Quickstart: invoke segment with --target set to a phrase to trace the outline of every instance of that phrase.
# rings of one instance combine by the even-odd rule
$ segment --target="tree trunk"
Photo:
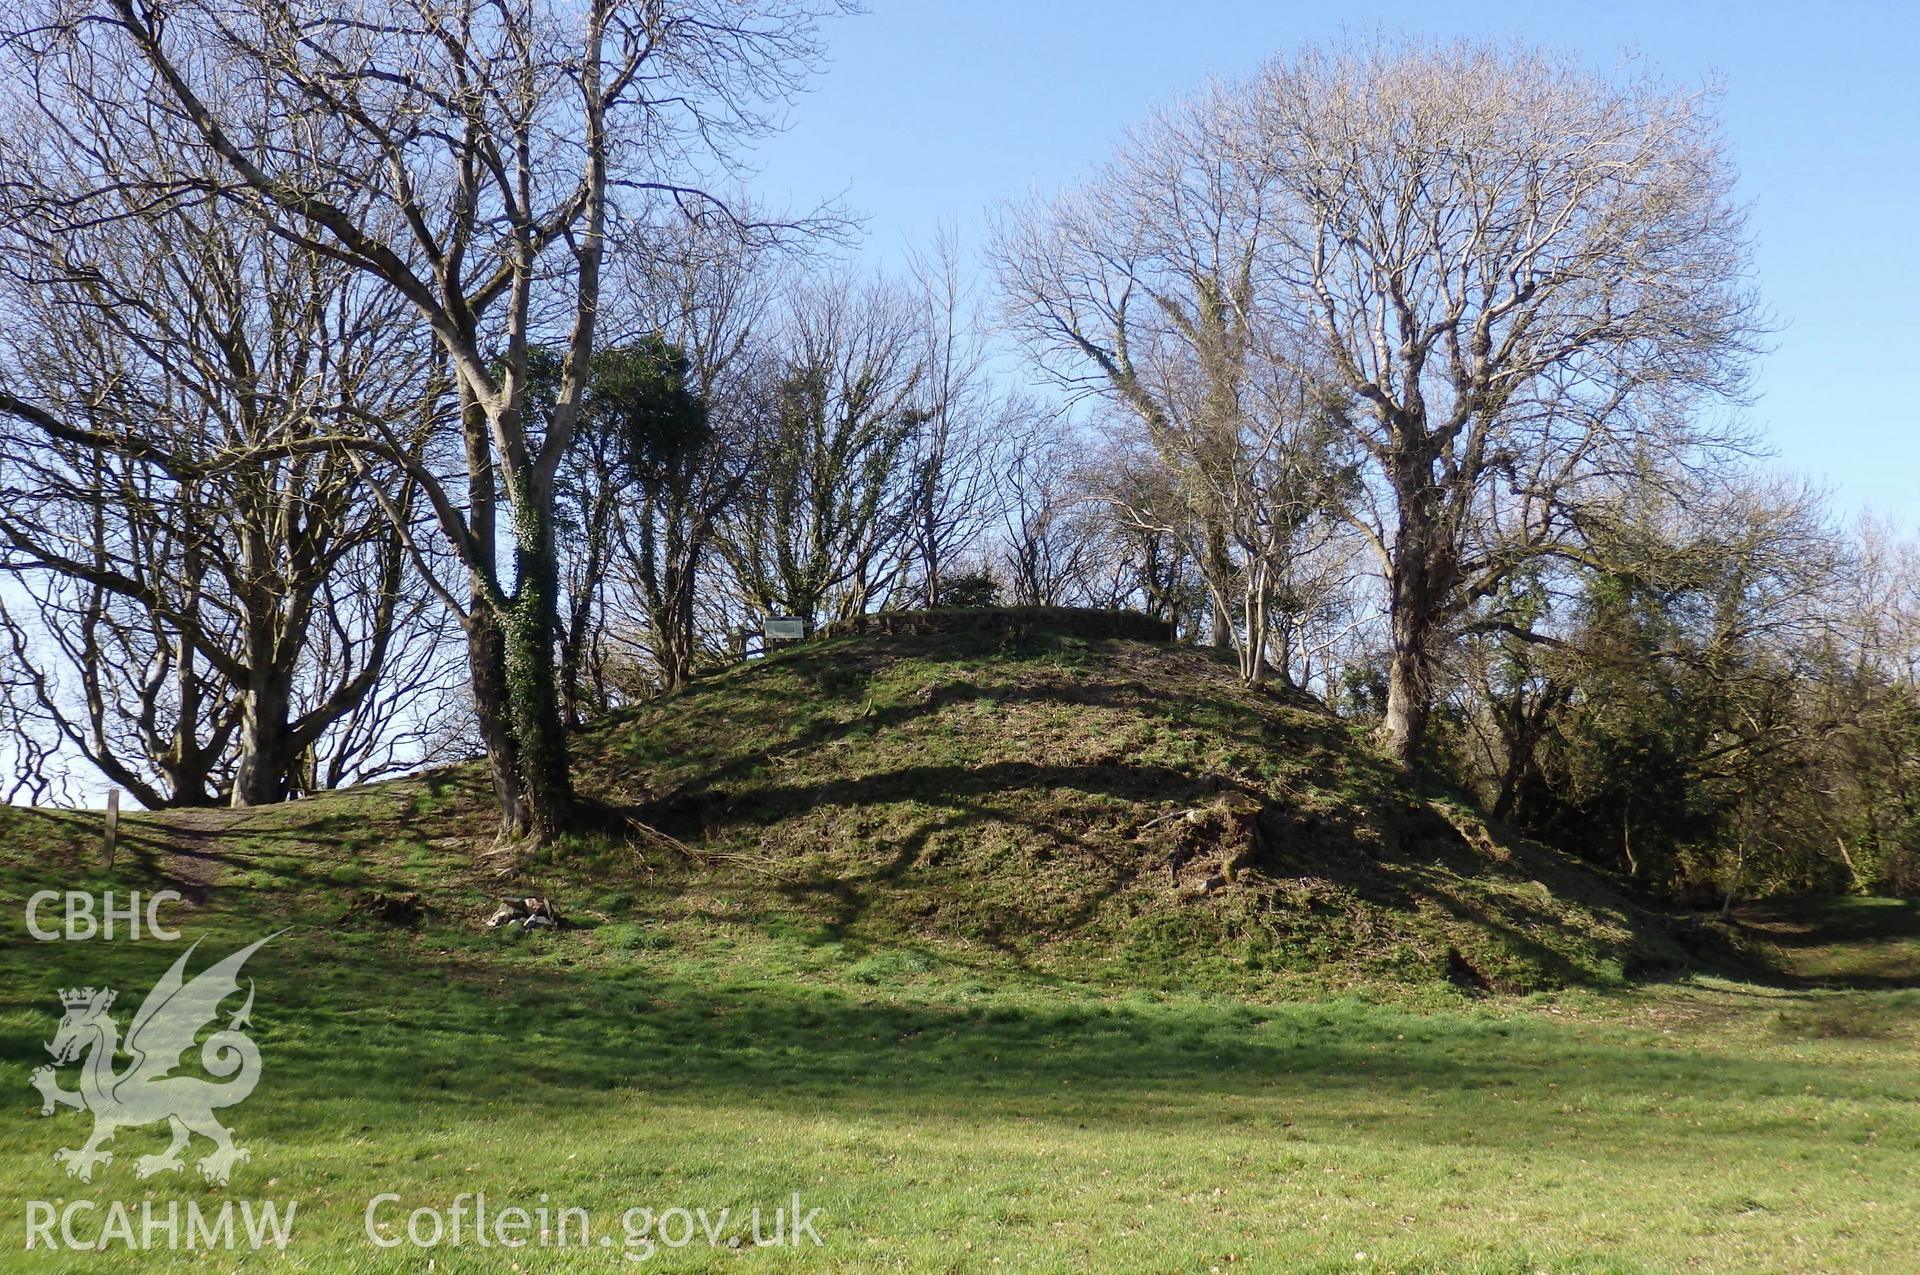
[[[555,657],[558,635],[557,558],[552,534],[551,497],[529,474],[522,477],[521,498],[514,503],[515,553],[515,591],[505,622],[505,668],[512,734],[530,836],[548,842],[565,828],[571,813],[572,799],[567,741]]]
[[[244,693],[239,751],[230,802],[234,808],[273,804],[287,799],[290,773],[296,760],[289,747],[291,698],[288,680],[281,670],[254,666],[252,684]]]
[[[1381,737],[1393,759],[1401,768],[1411,770],[1417,763],[1430,708],[1427,698],[1424,656],[1399,647],[1397,643],[1389,664],[1387,707],[1380,731]]]
[[[696,646],[694,603],[694,582],[690,570],[676,579],[671,619],[664,646],[666,656],[663,669],[665,688],[670,692],[682,689],[690,679]],[[691,567],[691,554],[688,560]]]
[[[513,727],[507,668],[506,633],[490,587],[498,579],[495,552],[498,489],[486,414],[465,386],[460,391],[463,444],[467,466],[468,527],[477,558],[469,564],[470,580],[469,602],[462,622],[468,646],[469,682],[478,730],[485,751],[499,814],[497,837],[502,842],[516,841],[532,832],[532,815],[525,797]]]
[[[1230,611],[1223,600],[1224,590],[1234,574],[1224,529],[1216,523],[1206,528],[1206,573],[1219,583],[1217,590],[1210,590],[1211,612],[1211,646],[1217,650],[1225,650],[1233,646],[1234,628]]]
[[[531,830],[531,817],[522,795],[518,761],[511,728],[504,634],[499,621],[484,599],[476,597],[464,624],[468,647],[470,684],[478,729],[483,743],[500,816],[498,836],[503,842],[522,838]]]
[[[601,683],[600,670],[587,668],[594,652],[598,627],[595,615],[609,556],[610,521],[613,513],[612,479],[603,472],[595,477],[599,484],[587,513],[585,541],[586,553],[581,569],[581,587],[572,604],[561,647],[561,685],[566,725],[571,730],[581,728],[589,713],[605,713],[607,706],[598,689]]]
[[[1445,495],[1434,479],[1434,460],[1429,448],[1412,449],[1397,463],[1393,477],[1399,520],[1394,537],[1389,584],[1389,631],[1391,648],[1388,672],[1388,700],[1379,736],[1401,769],[1412,770],[1418,762],[1431,711],[1433,692],[1433,645],[1457,561],[1443,513]],[[1403,420],[1395,431],[1401,433],[1412,427]]]
[[[1243,682],[1250,687],[1258,688],[1265,683],[1269,670],[1266,658],[1268,630],[1266,569],[1263,562],[1250,559],[1245,569],[1241,602],[1243,635],[1240,653],[1240,671]]]
[[[1506,757],[1491,813],[1495,819],[1508,820],[1521,805],[1521,799],[1529,778],[1535,771],[1535,753],[1555,713],[1571,694],[1549,681],[1531,704],[1526,704],[1524,691],[1515,691],[1503,733]]]
[[[1433,635],[1435,591],[1430,587],[1432,570],[1419,535],[1399,535],[1390,592],[1389,627],[1391,646],[1389,661],[1387,703],[1379,734],[1393,759],[1402,769],[1411,770],[1417,765],[1431,710],[1432,693],[1431,640]]]

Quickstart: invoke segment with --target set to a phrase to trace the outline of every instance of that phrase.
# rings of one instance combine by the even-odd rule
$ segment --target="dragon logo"
[[[49,1049],[55,1063],[35,1068],[30,1079],[43,1098],[41,1115],[52,1115],[59,1105],[92,1112],[94,1131],[81,1148],[60,1148],[53,1154],[71,1176],[90,1183],[95,1165],[112,1162],[112,1153],[101,1148],[120,1129],[166,1120],[173,1138],[164,1153],[140,1156],[134,1169],[138,1178],[185,1168],[181,1154],[196,1133],[212,1141],[215,1147],[197,1166],[209,1182],[225,1186],[235,1164],[250,1158],[250,1152],[234,1143],[232,1133],[214,1118],[214,1111],[239,1104],[253,1092],[261,1072],[257,1045],[243,1032],[254,1004],[251,979],[245,1001],[225,1027],[201,1041],[200,1064],[223,1084],[189,1075],[172,1075],[202,1029],[216,1021],[221,1002],[239,990],[238,974],[247,959],[277,933],[243,948],[187,981],[183,975],[197,942],[181,955],[143,1001],[122,1044],[119,1026],[108,1013],[117,994],[110,988],[63,989],[60,994],[65,1011]],[[77,1092],[59,1089],[55,1068],[83,1059]],[[132,1060],[122,1071],[114,1071],[115,1054],[123,1049]]]

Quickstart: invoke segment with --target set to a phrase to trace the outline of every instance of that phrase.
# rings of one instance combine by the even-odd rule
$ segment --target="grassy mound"
[[[1514,992],[1574,984],[1612,984],[1686,963],[1660,922],[1564,855],[1496,830],[1450,793],[1414,789],[1343,724],[1300,696],[1243,688],[1228,665],[1202,651],[1137,640],[1050,634],[1022,613],[1019,624],[842,635],[796,647],[595,726],[577,742],[577,789],[607,816],[605,832],[577,835],[530,861],[493,849],[490,798],[476,766],[256,810],[183,812],[129,819],[122,859],[197,898],[220,885],[272,892],[297,921],[354,926],[397,915],[469,929],[503,894],[548,894],[580,922],[613,927],[633,945],[704,941],[783,945],[884,981],[946,963],[1001,973],[1034,972],[1098,984],[1227,991],[1320,986]],[[46,850],[85,839],[90,816],[11,815],[11,838]]]
[[[1417,792],[1341,724],[1306,699],[1242,688],[1230,667],[1202,651],[1144,642],[1063,637],[1023,624],[1010,629],[848,636],[797,647],[600,726],[581,742],[582,791],[678,841],[644,846],[642,865],[602,851],[603,878],[626,877],[655,920],[713,918],[799,930],[900,964],[947,958],[1010,962],[1078,977],[1221,988],[1306,978],[1335,984],[1448,982],[1500,992],[1621,978],[1679,964],[1684,958],[1655,922],[1597,877],[1550,850],[1497,832],[1451,795]],[[530,885],[584,851],[573,845],[531,870]]]

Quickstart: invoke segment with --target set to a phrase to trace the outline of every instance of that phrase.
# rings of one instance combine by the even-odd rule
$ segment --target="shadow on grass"
[[[1885,1077],[1836,1073],[1829,1067],[1649,1047],[1620,1032],[1584,1032],[1468,1014],[1422,1016],[1350,1002],[1256,1006],[1200,1000],[1102,1000],[1056,991],[969,995],[943,984],[927,999],[754,973],[714,982],[674,967],[553,968],[565,941],[493,951],[462,936],[428,934],[422,941],[308,931],[269,945],[248,967],[259,986],[255,1031],[269,1070],[260,1118],[295,1131],[332,1103],[352,1101],[374,1120],[484,1120],[504,1102],[558,1113],[619,1110],[630,1098],[908,1121],[938,1112],[973,1119],[1061,1120],[1142,1129],[1219,1123],[1223,1100],[1257,1099],[1276,1122],[1291,1109],[1412,1143],[1521,1147],[1578,1125],[1597,1153],[1646,1131],[1606,1113],[1658,1094],[1710,1102],[1805,1096],[1884,1098]],[[46,971],[43,956],[15,943],[0,953],[7,975],[0,999],[0,1065],[21,1068],[40,1061],[58,1009],[52,985],[80,978],[138,994],[176,953],[152,946],[102,945],[60,955],[90,967]],[[1691,1125],[1689,1139],[1735,1136],[1748,1115]],[[219,933],[209,950],[242,938]]]
[[[1770,940],[1783,947],[1829,946],[1837,941],[1862,942],[1901,940],[1920,943],[1920,898],[1838,898],[1785,901],[1751,905],[1735,913],[1741,924],[1766,931]]]
[[[1747,935],[1760,939],[1777,953],[1776,968],[1768,981],[1795,989],[1890,990],[1920,988],[1920,898],[1816,898],[1785,900],[1749,905],[1737,911],[1734,919]]]

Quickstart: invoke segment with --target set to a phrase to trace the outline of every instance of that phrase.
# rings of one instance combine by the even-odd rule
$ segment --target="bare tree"
[[[629,434],[633,483],[615,509],[614,585],[606,604],[615,619],[614,642],[632,647],[655,687],[671,690],[684,684],[703,655],[724,644],[710,630],[727,628],[736,618],[725,614],[713,559],[715,537],[722,518],[757,470],[768,429],[775,372],[757,331],[768,319],[777,282],[769,247],[728,220],[709,217],[629,239],[615,258],[620,282],[615,293],[624,349],[652,343],[672,363],[700,419],[681,421],[683,428],[652,441]],[[714,623],[703,622],[704,613],[718,609]]]
[[[1829,715],[1846,718],[1847,726],[1831,738],[1823,783],[1817,793],[1826,839],[1837,847],[1851,883],[1866,884],[1890,893],[1913,894],[1920,885],[1920,541],[1902,540],[1888,526],[1868,520],[1858,529],[1856,565],[1840,608],[1841,634],[1833,654],[1829,691],[1841,699]]]
[[[372,15],[282,0],[156,5],[110,0],[99,9],[49,13],[36,70],[68,61],[94,80],[89,93],[120,96],[127,117],[149,112],[180,119],[221,175],[220,191],[279,236],[354,267],[407,301],[437,343],[455,390],[467,472],[462,493],[422,464],[408,466],[469,578],[464,615],[475,698],[502,812],[502,834],[550,837],[566,822],[572,799],[555,661],[558,633],[554,479],[571,444],[593,354],[608,230],[620,192],[651,187],[697,203],[702,172],[729,163],[739,142],[772,126],[765,105],[791,93],[816,56],[815,18],[829,7],[804,0],[487,4],[472,0],[409,0]],[[559,392],[542,430],[527,419],[528,354],[547,331],[564,352]],[[402,441],[379,420],[362,420],[358,445],[370,439],[404,460]],[[513,550],[504,570],[494,543],[503,531]],[[501,528],[495,503],[504,492],[508,518]]]
[[[605,351],[595,373],[588,414],[593,432],[616,439],[614,470],[622,479],[622,497],[614,508],[611,526],[618,553],[612,561],[621,589],[616,600],[639,619],[643,642],[661,690],[677,690],[691,677],[698,652],[696,601],[716,523],[747,477],[751,455],[728,451],[729,437],[717,430],[706,400],[699,395],[687,355],[655,336]]]
[[[916,433],[911,460],[912,512],[904,548],[911,560],[907,571],[923,605],[941,605],[944,573],[951,564],[973,551],[1000,515],[998,478],[1007,460],[1007,444],[1031,407],[1019,395],[996,394],[987,375],[987,344],[975,315],[971,290],[964,281],[957,240],[943,230],[928,251],[913,260],[922,343],[924,427]]]
[[[1088,518],[1075,516],[1089,500],[1077,473],[1081,466],[1075,442],[1060,414],[1035,412],[1027,413],[1028,427],[1010,436],[1006,462],[999,476],[1003,512],[998,565],[1007,582],[1011,602],[1025,606],[1060,606],[1084,599],[1088,591],[1087,577],[1096,551],[1095,532]]]
[[[241,711],[236,625],[206,585],[206,536],[212,525],[191,482],[180,490],[138,463],[98,450],[54,446],[32,439],[30,468],[12,461],[3,484],[9,514],[0,528],[8,543],[0,565],[24,595],[37,623],[14,643],[39,718],[56,728],[63,747],[75,751],[107,778],[150,806],[213,804],[228,779],[233,742]],[[14,611],[16,626],[27,608]]]
[[[911,456],[927,420],[921,392],[924,371],[913,306],[885,285],[831,279],[798,285],[787,299],[767,435],[755,478],[729,512],[720,547],[746,600],[764,613],[797,615],[807,627],[861,613],[884,599],[900,581],[905,538],[916,510]]]
[[[1271,263],[1260,276],[1271,302],[1307,325],[1338,386],[1357,400],[1352,434],[1368,460],[1377,502],[1354,510],[1386,577],[1391,648],[1383,736],[1401,763],[1414,762],[1432,703],[1435,665],[1452,623],[1526,563],[1578,541],[1574,507],[1624,481],[1659,482],[1662,470],[1685,470],[1722,441],[1698,423],[1701,398],[1739,394],[1756,331],[1744,222],[1731,197],[1733,179],[1704,93],[1672,93],[1646,81],[1620,85],[1539,53],[1465,44],[1433,47],[1380,43],[1332,53],[1310,50],[1273,62],[1243,94],[1242,154],[1285,208],[1268,239]]]
[[[146,804],[200,804],[226,795],[238,806],[279,800],[302,787],[300,760],[382,679],[396,627],[426,604],[407,580],[400,542],[346,454],[306,444],[333,431],[343,413],[418,417],[424,353],[390,305],[340,264],[231,219],[212,202],[150,202],[144,191],[90,192],[88,166],[47,155],[1,234],[0,300],[10,321],[0,340],[0,568],[25,587],[46,630],[38,649],[66,665],[77,683],[66,696],[48,667],[36,670],[35,697],[68,744]],[[166,142],[152,134],[110,133],[96,114],[88,137],[159,169],[170,163]],[[60,136],[20,117],[16,144]],[[63,201],[78,188],[92,218],[76,223]],[[78,101],[60,131],[75,136],[89,109]],[[397,481],[400,507],[412,500]]]
[[[58,768],[65,741],[58,725],[45,710],[40,655],[34,650],[33,627],[18,620],[0,593],[0,763],[6,766],[5,791],[0,799],[10,804],[44,805],[60,801],[71,794],[66,775]]]
[[[1328,433],[1319,424],[1331,401],[1314,386],[1290,322],[1263,303],[1264,270],[1281,208],[1272,177],[1239,146],[1226,89],[1213,89],[1154,116],[1090,182],[1060,199],[1019,210],[1002,226],[994,248],[1009,319],[1040,364],[1074,394],[1091,395],[1109,407],[1098,422],[1135,430],[1168,482],[1149,489],[1156,503],[1123,502],[1118,508],[1125,521],[1182,539],[1208,588],[1215,644],[1237,646],[1245,680],[1262,682],[1270,669],[1268,642],[1279,580],[1292,574],[1291,559],[1328,534],[1328,475],[1309,471],[1329,459]]]
[[[1202,540],[1192,529],[1170,530],[1169,525],[1178,520],[1170,513],[1184,508],[1175,477],[1144,443],[1108,440],[1104,446],[1083,457],[1070,479],[1081,494],[1074,507],[1075,532],[1090,544],[1087,596],[1091,605],[1112,609],[1131,607],[1169,623],[1183,640],[1198,641],[1208,620],[1216,618],[1204,572],[1190,554],[1190,546]]]

